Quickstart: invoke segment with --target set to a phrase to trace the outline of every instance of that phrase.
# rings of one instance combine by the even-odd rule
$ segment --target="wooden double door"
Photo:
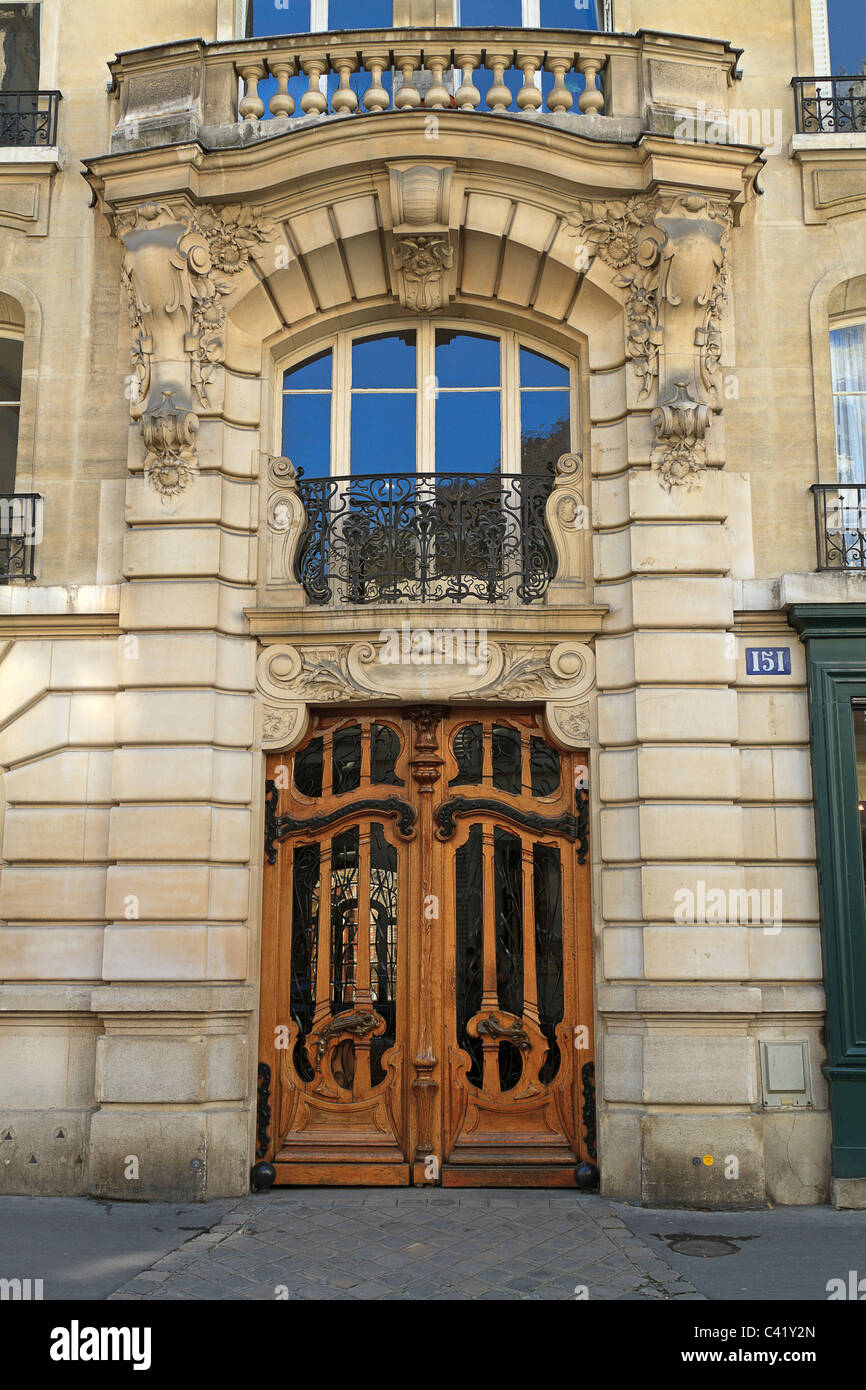
[[[577,1161],[595,1159],[592,1078],[592,999],[585,756],[554,748],[535,712],[422,709],[319,714],[302,748],[268,760],[257,1159],[274,1164],[277,1184],[574,1185]]]

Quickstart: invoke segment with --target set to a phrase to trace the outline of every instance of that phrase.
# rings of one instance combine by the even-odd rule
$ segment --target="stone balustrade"
[[[641,31],[635,35],[557,30],[439,28],[301,34],[206,44],[198,39],[120,54],[112,64],[113,88],[121,103],[111,151],[197,139],[207,146],[235,143],[231,126],[265,135],[285,130],[287,121],[318,122],[349,116],[451,111],[541,118],[569,125],[573,120],[611,118],[622,123],[621,139],[632,141],[637,129],[668,131],[682,111],[707,110],[726,114],[740,54],[724,42]],[[610,127],[605,138],[617,138],[616,128]],[[284,118],[271,127],[270,118]]]
[[[267,108],[258,91],[262,79],[272,75],[279,85],[267,104],[272,116],[374,113],[392,110],[444,109],[536,112],[542,105],[558,115],[574,110],[590,115],[605,111],[605,96],[599,85],[599,75],[607,61],[607,52],[592,46],[579,50],[574,42],[544,45],[537,34],[519,45],[465,41],[453,46],[448,42],[420,45],[415,38],[396,43],[364,45],[353,49],[342,42],[333,46],[320,42],[314,47],[270,48],[242,57],[235,67],[246,88],[238,106],[241,119],[261,120]],[[300,97],[299,112],[288,88],[289,78],[301,74],[308,80],[308,90]],[[504,81],[505,72],[513,67],[523,73],[523,82],[516,94]],[[480,68],[493,75],[484,99],[473,77]],[[360,98],[350,83],[353,73],[368,74],[370,81]],[[333,73],[340,81],[330,100],[322,89],[321,78]],[[554,78],[544,101],[540,84],[543,71]],[[460,85],[446,83],[447,72],[462,73]],[[383,86],[383,72],[394,73],[392,91]],[[575,99],[576,79],[582,76],[584,85]]]

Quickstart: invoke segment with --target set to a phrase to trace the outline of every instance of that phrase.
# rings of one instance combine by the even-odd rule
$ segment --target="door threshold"
[[[321,1161],[312,1163],[294,1162],[275,1162],[276,1176],[273,1186],[335,1186],[346,1187],[359,1186],[382,1187],[409,1186],[411,1169],[408,1163],[330,1163]]]
[[[576,1190],[575,1168],[579,1160],[575,1159],[574,1164],[566,1167],[544,1167],[532,1165],[514,1165],[506,1167],[459,1165],[445,1165],[442,1170],[442,1187],[541,1188],[568,1188]]]

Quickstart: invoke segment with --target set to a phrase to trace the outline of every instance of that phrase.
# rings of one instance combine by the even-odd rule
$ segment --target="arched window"
[[[24,314],[20,305],[8,295],[0,294],[0,494],[14,493],[15,485],[22,378],[22,364],[24,340]]]
[[[282,452],[309,477],[411,473],[528,473],[550,475],[558,456],[573,450],[576,413],[576,375],[574,365],[516,334],[427,321],[406,327],[341,334],[307,358],[289,364],[283,374]]]

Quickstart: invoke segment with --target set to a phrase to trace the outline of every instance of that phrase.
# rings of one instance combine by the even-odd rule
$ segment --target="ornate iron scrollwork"
[[[290,816],[277,817],[278,789],[274,780],[267,780],[266,785],[265,822],[265,847],[268,864],[276,863],[276,845],[293,833],[301,832],[316,833],[328,828],[348,816],[360,813],[373,813],[396,818],[398,831],[405,838],[410,838],[414,832],[416,810],[410,803],[396,796],[385,798],[362,798],[328,813],[299,820]]]
[[[546,817],[534,812],[529,812],[492,798],[477,798],[455,797],[439,804],[434,814],[439,838],[445,841],[455,833],[457,815],[489,812],[512,821],[528,829],[544,833],[560,834],[573,841],[579,840],[580,832],[580,819],[569,812],[557,817]]]
[[[257,1120],[257,1137],[256,1158],[260,1160],[264,1159],[270,1143],[269,1127],[271,1120],[270,1100],[271,1070],[270,1065],[264,1062],[258,1063]]]
[[[583,1100],[582,1115],[586,1148],[587,1153],[594,1161],[597,1157],[596,1138],[596,1110],[594,1062],[590,1060],[583,1065],[581,1073]]]
[[[584,1130],[585,1149],[590,1159],[579,1162],[575,1169],[575,1183],[581,1191],[590,1192],[598,1190],[600,1175],[597,1163],[596,1136],[596,1116],[594,1062],[589,1060],[582,1066],[581,1073],[583,1100],[582,1115]]]
[[[576,823],[578,828],[576,836],[578,847],[577,859],[579,864],[583,865],[586,861],[589,845],[589,796],[587,788],[578,788],[576,793],[577,813]]]
[[[545,506],[554,482],[552,471],[511,475],[464,473],[365,475],[310,479],[299,477],[297,485],[306,511],[307,525],[297,564],[297,577],[313,603],[330,603],[336,592],[343,603],[462,601],[500,602],[513,595],[526,604],[542,597],[557,567],[553,544],[545,524]]]

